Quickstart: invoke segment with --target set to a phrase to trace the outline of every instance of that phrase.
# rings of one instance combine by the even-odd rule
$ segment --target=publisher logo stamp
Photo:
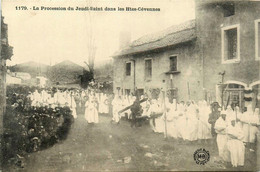
[[[209,151],[208,151],[203,148],[201,148],[197,150],[194,152],[194,159],[196,163],[200,165],[204,165],[210,160],[210,156]]]

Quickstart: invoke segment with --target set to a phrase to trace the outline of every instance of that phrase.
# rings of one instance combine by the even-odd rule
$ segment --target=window
[[[147,78],[151,78],[152,74],[152,59],[146,59],[145,62],[145,76],[146,80]]]
[[[244,106],[244,86],[242,85],[237,84],[233,83],[232,83],[223,86],[225,87],[221,88],[224,89],[223,92],[223,102],[226,108],[229,104],[232,107],[239,106],[241,110]]]
[[[255,56],[256,60],[260,60],[260,28],[259,30],[260,26],[260,19],[256,20],[255,21]]]
[[[222,29],[222,62],[225,63],[230,63],[239,62],[240,60],[240,40],[239,29],[239,25],[233,25],[235,26],[231,26],[223,28]]]
[[[228,88],[233,89],[231,88],[235,89],[240,88],[240,85],[236,84],[230,84],[229,83]]]
[[[170,59],[170,71],[177,71],[177,56],[171,56]]]
[[[126,76],[130,76],[131,74],[131,62],[127,62],[126,65]]]
[[[224,16],[224,17],[228,17],[234,15],[235,13],[235,8],[234,4],[230,3],[222,5]]]
[[[235,59],[237,55],[237,29],[233,29],[225,31],[225,43],[224,41],[226,52],[226,56],[228,60]]]

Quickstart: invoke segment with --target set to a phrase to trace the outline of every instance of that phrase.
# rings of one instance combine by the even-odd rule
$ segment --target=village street
[[[75,121],[66,140],[57,144],[50,148],[27,155],[25,159],[24,171],[29,171],[33,172],[38,171],[124,171],[136,170],[140,171],[163,170],[233,170],[235,169],[230,167],[226,168],[222,163],[217,162],[217,149],[210,144],[203,144],[195,142],[182,142],[172,139],[165,140],[163,134],[157,134],[152,132],[148,125],[137,128],[131,128],[127,121],[123,121],[118,125],[110,123],[111,116],[100,116],[100,123],[95,125],[88,125],[81,114]],[[197,165],[193,158],[193,153],[200,148],[204,148],[210,152],[210,161],[205,165]],[[253,154],[247,151],[246,154],[245,168],[248,169],[254,164]],[[17,170],[23,170],[17,167]],[[12,166],[11,170],[10,171],[14,170]]]

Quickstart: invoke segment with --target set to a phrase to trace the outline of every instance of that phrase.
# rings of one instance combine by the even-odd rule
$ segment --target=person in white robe
[[[54,93],[54,98],[55,104],[58,104],[59,102],[60,90],[58,89],[57,88],[57,92]]]
[[[231,125],[228,126],[226,130],[227,132],[228,139],[227,144],[227,149],[228,149],[230,153],[231,163],[233,167],[242,166],[244,166],[245,148],[243,141],[243,133],[242,129],[238,126],[237,127],[235,118],[233,119],[231,119]]]
[[[34,93],[33,94],[33,100],[36,102],[40,102],[41,101],[41,97],[37,89],[36,89]]]
[[[249,129],[249,141],[250,151],[255,151],[256,149],[256,138],[259,131],[259,130],[257,126],[259,119],[258,113],[259,115],[259,110],[257,107],[254,112],[254,113],[249,116],[249,124],[250,122]]]
[[[177,138],[176,123],[176,115],[175,108],[176,108],[173,103],[169,103],[171,102],[167,99],[166,100],[166,105],[167,113],[166,111],[167,121],[167,135],[174,138]]]
[[[76,106],[77,108],[76,103],[73,97],[72,96],[70,100],[71,104],[70,102],[70,107],[72,112],[72,116],[73,116],[75,120],[77,117]]]
[[[210,107],[205,100],[202,102],[203,106],[203,113],[201,117],[202,123],[203,121],[204,127],[205,127],[203,131],[204,139],[210,139],[212,138],[211,131],[211,125],[208,121],[209,117],[210,112],[211,114],[211,109]]]
[[[159,127],[160,129],[160,131],[162,127],[160,126],[160,128],[159,126],[157,127],[156,125],[162,125],[161,124],[161,120],[163,119],[156,119],[161,117],[156,116],[163,113],[162,110],[162,108],[156,99],[152,99],[151,102],[151,104],[149,110],[147,112],[148,116],[152,117],[150,119],[150,125],[153,131],[155,132],[159,132],[157,130],[158,128]]]
[[[251,140],[250,137],[250,121],[251,115],[253,115],[252,105],[251,107],[250,104],[247,108],[247,111],[243,113],[242,117],[240,121],[243,123],[243,127],[244,137],[243,142],[247,143]]]
[[[165,117],[163,114],[162,116],[155,118],[155,130],[154,131],[158,133],[164,133],[165,131]]]
[[[65,100],[65,103],[68,103],[70,106],[71,102],[71,96],[69,91],[67,89],[65,92],[64,90],[63,96]]]
[[[99,112],[103,114],[108,114],[109,110],[108,103],[108,99],[106,95],[106,94],[101,93],[100,97],[99,106]]]
[[[72,105],[72,101],[74,94],[73,96],[73,92],[68,92],[66,96],[66,101],[68,104],[70,108]]]
[[[98,113],[97,109],[97,105],[95,101],[94,102],[94,97],[89,97],[89,99],[85,104],[85,119],[86,119],[88,123],[98,123],[99,121]]]
[[[59,97],[59,100],[58,101],[61,107],[64,107],[66,103],[65,93],[61,93]]]
[[[181,101],[181,103],[177,105],[177,110],[178,118],[176,119],[177,125],[176,123],[177,133],[177,138],[181,138],[180,139],[186,140],[188,136],[186,135],[188,135],[187,128],[188,128],[187,125],[187,120],[185,108],[184,104]]]
[[[158,133],[164,133],[165,131],[165,116],[163,115],[166,115],[162,113],[164,113],[164,108],[162,103],[162,99],[160,98],[156,99],[158,100],[154,100],[156,101],[153,111],[153,114],[157,115],[159,114],[163,114],[160,116],[155,118],[155,129],[154,131]],[[157,108],[154,108],[156,107],[157,105]]]
[[[50,106],[51,103],[52,107],[56,107],[55,104],[54,98],[53,97],[49,97],[47,100],[47,102]]]
[[[236,121],[237,121],[236,126],[240,127],[242,131],[243,129],[243,122],[242,124],[241,119],[243,115],[243,112],[242,114],[238,105],[237,107],[236,105],[235,109],[234,113],[235,111]]]
[[[202,119],[203,119],[204,111],[202,101],[199,101],[198,104],[198,112],[199,110],[198,117],[198,131],[197,136],[198,140],[204,139],[204,134],[205,126]]]
[[[119,113],[118,113],[121,109],[122,111],[122,104],[121,97],[117,95],[115,95],[114,99],[112,101],[113,111],[113,115],[111,123],[113,121],[117,123],[119,123],[120,117]]]
[[[229,106],[228,104],[227,109],[226,111],[227,115],[226,119],[229,124],[231,121],[231,119],[237,118],[236,117],[235,113],[230,105]]]
[[[199,109],[198,118],[198,140],[204,140],[212,138],[211,135],[211,126],[208,122],[209,115],[210,113],[210,109],[207,105],[207,103],[206,101],[202,101],[198,103],[198,111]]]
[[[48,93],[44,90],[42,90],[40,96],[41,94],[41,102],[46,103],[48,98]]]
[[[142,107],[143,111],[142,116],[150,117],[148,116],[150,116],[149,112],[150,106],[150,101],[149,103],[148,98],[146,101],[140,104]]]
[[[214,127],[217,134],[217,144],[219,153],[219,157],[223,160],[227,162],[229,162],[229,153],[227,149],[227,136],[226,129],[228,125],[227,121],[226,120],[226,112],[222,110],[221,115],[216,122]]]
[[[198,136],[198,121],[197,114],[198,114],[196,106],[192,103],[190,104],[188,104],[186,115],[187,119],[187,137],[186,139],[190,141],[194,141],[197,140]]]

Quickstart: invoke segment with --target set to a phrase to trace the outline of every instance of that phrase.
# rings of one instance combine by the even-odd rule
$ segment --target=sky
[[[56,64],[65,60],[69,60],[78,64],[83,65],[87,60],[90,50],[96,47],[95,59],[97,63],[104,61],[112,57],[113,54],[120,49],[120,37],[125,34],[131,35],[131,42],[145,35],[163,30],[173,25],[179,24],[188,20],[194,19],[195,15],[194,0],[2,0],[2,13],[4,17],[4,21],[8,24],[8,28],[9,44],[14,47],[14,54],[11,61],[7,61],[7,65],[12,65],[32,61],[38,62],[50,65]],[[131,7],[160,8],[160,12],[149,12],[109,11],[52,11],[32,10],[33,6],[38,7],[44,6],[47,7],[83,7],[87,6],[96,7],[109,7],[113,8],[124,7]],[[28,10],[15,10],[20,6],[26,6]],[[89,42],[93,43],[89,47]]]

